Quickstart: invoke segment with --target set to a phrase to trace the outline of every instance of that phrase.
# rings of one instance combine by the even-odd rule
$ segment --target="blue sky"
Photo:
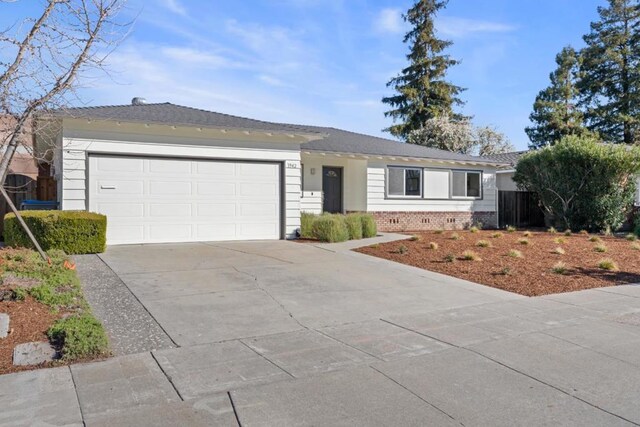
[[[399,16],[413,4],[408,0],[130,0],[122,18],[137,16],[132,32],[111,56],[109,62],[110,76],[91,83],[80,92],[86,105],[128,103],[133,96],[143,96],[150,102],[170,102],[265,120],[331,126],[377,135],[389,136],[381,131],[392,122],[383,115],[386,108],[379,100],[390,93],[385,83],[404,66],[407,47],[401,41],[407,28]],[[464,113],[473,116],[476,125],[492,125],[507,134],[517,148],[525,148],[528,140],[524,132],[536,93],[548,84],[548,74],[554,69],[554,56],[567,44],[582,47],[581,36],[589,30],[589,23],[597,18],[596,7],[606,3],[602,0],[450,0],[447,9],[441,12],[436,23],[440,35],[455,42],[449,53],[463,63],[450,71],[450,81],[466,88]],[[28,12],[34,3],[23,1],[0,5],[0,24],[8,24]]]

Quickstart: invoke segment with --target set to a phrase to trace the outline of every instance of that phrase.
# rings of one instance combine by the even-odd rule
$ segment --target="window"
[[[424,197],[428,199],[450,199],[450,170],[446,169],[424,169]]]
[[[407,196],[412,197],[417,197],[421,196],[422,175],[422,169],[414,168],[406,168],[394,167],[388,169],[387,180],[387,194],[390,196],[398,196],[403,197]]]
[[[481,172],[465,171],[452,171],[452,196],[454,197],[481,198]]]

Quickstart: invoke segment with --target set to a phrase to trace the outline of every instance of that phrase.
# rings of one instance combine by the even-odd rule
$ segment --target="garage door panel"
[[[226,183],[214,182],[197,182],[196,193],[201,196],[216,196],[220,197],[231,196],[236,196],[236,184],[233,182]]]
[[[157,173],[166,174],[168,173],[176,175],[185,174],[190,174],[192,166],[192,162],[185,160],[161,159],[149,159],[148,162],[148,171],[152,173]]]
[[[226,203],[222,204],[198,204],[196,210],[197,208],[197,216],[203,218],[210,217],[214,218],[219,217],[235,217],[237,211],[235,203]]]
[[[99,157],[95,163],[97,172],[114,172],[118,173],[129,172],[138,172],[140,173],[144,171],[144,160],[132,158],[125,162],[121,162],[121,158],[113,157]]]
[[[123,195],[138,195],[142,196],[144,192],[144,185],[141,181],[136,181],[116,179],[99,180],[97,182],[97,187],[96,192],[100,195],[104,195],[108,196],[111,195],[116,196]]]
[[[190,217],[192,214],[192,205],[185,203],[182,204],[178,203],[150,203],[149,206],[149,216],[153,218],[174,217]]]
[[[90,191],[89,197],[90,209],[107,214],[108,218],[107,240],[109,244],[262,239],[280,239],[281,216],[280,165],[276,163],[260,163],[199,160],[167,159],[90,155],[89,167]]]
[[[196,162],[195,173],[200,174],[212,176],[225,176],[234,177],[236,173],[236,162]]]
[[[105,215],[109,218],[136,218],[140,217],[144,215],[144,203],[124,203],[104,202],[97,205],[97,210]]]

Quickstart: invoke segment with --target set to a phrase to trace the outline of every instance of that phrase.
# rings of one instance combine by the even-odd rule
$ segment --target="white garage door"
[[[103,213],[108,216],[107,239],[109,244],[180,242],[269,239],[280,239],[280,164],[264,163],[238,162],[91,155],[89,165],[89,206],[91,211]]]

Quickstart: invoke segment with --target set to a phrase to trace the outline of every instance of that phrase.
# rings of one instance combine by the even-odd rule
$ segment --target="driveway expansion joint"
[[[149,353],[163,374],[171,385],[174,390],[181,401],[185,401],[184,397],[182,395],[174,383],[172,377],[166,373],[165,369],[163,367],[159,362],[156,357],[153,350]]]

